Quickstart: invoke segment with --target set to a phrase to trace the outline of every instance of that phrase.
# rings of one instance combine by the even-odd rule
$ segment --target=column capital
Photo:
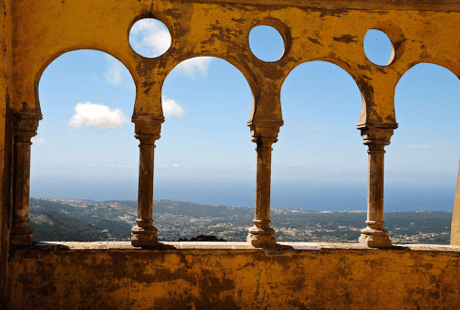
[[[36,135],[39,124],[39,122],[42,118],[41,114],[34,111],[26,111],[22,110],[13,114],[13,122],[12,124],[13,134],[16,138],[16,142],[30,142],[30,139]]]
[[[135,137],[140,141],[142,145],[152,145],[160,138],[161,128],[161,124],[165,121],[164,117],[162,117],[151,115],[133,115],[132,121],[135,125]]]
[[[283,125],[284,121],[270,120],[257,120],[259,121],[254,120],[247,123],[250,128],[252,137],[252,141],[258,144],[258,146],[265,147],[265,146],[270,147],[273,143],[277,142],[278,132],[279,134],[279,128]]]
[[[390,145],[390,140],[393,134],[394,130],[398,127],[397,124],[378,125],[368,124],[357,125],[357,129],[361,131],[361,135],[363,138],[363,144],[369,146],[369,148],[374,148],[383,150],[385,146]]]

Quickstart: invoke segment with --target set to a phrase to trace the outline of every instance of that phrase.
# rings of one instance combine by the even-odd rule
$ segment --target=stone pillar
[[[257,124],[251,123],[247,124],[251,127],[252,141],[257,144],[257,175],[256,182],[255,211],[254,226],[249,229],[247,241],[255,247],[264,247],[276,245],[275,232],[270,226],[270,197],[271,175],[271,160],[272,144],[276,142],[280,125],[273,122],[268,122],[262,123],[258,122]]]
[[[384,224],[383,218],[384,200],[384,156],[385,152],[384,147],[390,144],[390,139],[395,128],[381,128],[370,126],[357,127],[362,131],[363,143],[368,146],[368,195],[366,228],[361,231],[362,233],[358,241],[370,247],[391,247],[392,244],[390,240],[388,231],[383,228]]]
[[[32,112],[20,112],[14,114],[13,129],[13,205],[12,228],[10,235],[10,242],[14,245],[31,245],[33,242],[33,229],[29,227],[29,203],[30,181],[30,166],[31,138],[36,135],[39,122],[42,118],[42,115]]]
[[[136,247],[149,247],[158,245],[158,231],[153,225],[152,213],[153,205],[154,168],[154,161],[155,141],[160,139],[161,125],[164,121],[163,117],[157,118],[149,116],[132,117],[135,124],[135,136],[140,142],[139,146],[140,150],[138,200],[138,218],[136,219],[137,225],[132,228],[132,235],[131,244]]]

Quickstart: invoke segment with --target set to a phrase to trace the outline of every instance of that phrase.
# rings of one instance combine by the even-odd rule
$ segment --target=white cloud
[[[31,141],[34,145],[41,145],[45,143],[45,140],[44,139],[40,139],[32,138]]]
[[[75,107],[75,113],[69,121],[69,125],[74,128],[80,128],[85,127],[98,129],[102,130],[113,129],[121,127],[128,122],[123,113],[120,109],[111,109],[107,106],[100,104],[95,104],[88,102],[84,103],[77,103]]]
[[[152,19],[145,19],[139,21],[133,26],[131,31],[133,48],[138,52],[145,57],[157,57],[161,55],[167,51],[171,45],[171,37],[168,29],[160,22],[156,20]]]
[[[184,113],[184,111],[182,108],[175,100],[166,98],[167,97],[162,97],[162,103],[164,116],[167,117],[171,116],[182,117]]]
[[[123,84],[123,71],[124,67],[122,63],[113,57],[110,56],[106,56],[106,60],[107,60],[109,64],[107,68],[107,72],[104,75],[108,83],[114,85],[119,85]]]
[[[427,144],[421,144],[419,145],[408,145],[407,148],[412,149],[421,149],[432,148],[436,148],[436,146]]]
[[[177,164],[173,164],[174,167],[179,167],[181,166]]]
[[[175,68],[179,74],[181,74],[189,76],[193,78],[197,75],[195,74],[200,74],[204,76],[206,76],[208,73],[209,66],[212,60],[212,57],[196,57],[184,61],[182,62]]]

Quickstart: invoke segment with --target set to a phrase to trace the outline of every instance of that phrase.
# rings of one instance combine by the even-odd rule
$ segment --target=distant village
[[[114,201],[98,202],[86,200],[56,199],[38,199],[30,198],[30,225],[34,230],[34,236],[37,241],[126,241],[130,240],[131,230],[137,216],[137,201]],[[219,206],[202,205],[194,203],[169,200],[155,201],[153,213],[154,225],[158,230],[159,240],[167,241],[189,240],[201,235],[213,236],[228,241],[246,241],[248,229],[252,224],[254,209],[249,207]],[[276,237],[279,242],[358,242],[361,231],[365,226],[366,211],[323,212],[314,210],[296,209],[271,209],[271,224],[276,232]],[[385,212],[385,227],[390,233],[393,244],[423,243],[428,244],[449,244],[452,213],[433,211],[418,211],[414,212]]]

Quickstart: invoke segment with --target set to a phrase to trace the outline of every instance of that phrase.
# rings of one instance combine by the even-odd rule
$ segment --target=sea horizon
[[[281,182],[272,184],[271,191],[271,209],[305,209],[334,212],[345,211],[365,211],[367,207],[367,189],[366,184],[352,183],[347,184],[322,182],[310,182],[298,183]],[[156,182],[154,189],[154,200],[168,200],[183,201],[200,204],[245,207],[254,207],[255,185],[251,181],[233,180],[221,180],[217,182],[197,182],[168,180],[161,182]],[[67,179],[48,177],[40,177],[39,182],[31,182],[30,197],[34,198],[91,200],[100,202],[113,200],[124,201],[137,201],[138,186],[136,179],[95,179],[77,178]],[[386,184],[385,189],[385,211],[441,211],[452,212],[455,198],[455,187],[406,184]]]

